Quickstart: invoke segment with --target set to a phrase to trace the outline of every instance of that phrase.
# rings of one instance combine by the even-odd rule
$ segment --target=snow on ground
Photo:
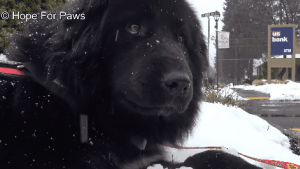
[[[279,131],[279,130],[272,126],[266,121],[257,116],[249,114],[240,108],[224,106],[224,105],[216,103],[211,103],[203,102],[201,105],[201,112],[194,130],[191,137],[186,142],[184,146],[191,147],[201,147],[214,146],[218,147],[223,146],[227,148],[235,149],[238,152],[253,157],[261,159],[265,159],[282,161],[294,163],[300,165],[300,156],[293,154],[289,147],[290,146],[289,139]],[[205,150],[190,149],[186,150],[180,150],[172,148],[166,148],[170,162],[173,154],[174,161],[183,162],[188,157]],[[277,168],[272,166],[271,166],[242,157],[247,161],[260,167],[269,168]]]
[[[284,56],[282,55],[277,55],[272,58],[284,58]],[[296,54],[295,57],[296,58],[300,58],[300,54]],[[292,55],[286,55],[286,58],[292,58]]]
[[[5,55],[0,53],[0,63],[12,64],[16,64],[19,62],[10,61],[7,59]]]
[[[249,90],[253,90],[261,92],[268,94],[270,94],[270,96],[269,100],[300,100],[300,83],[292,82],[294,81],[290,81],[286,84],[269,84],[258,86],[248,86],[242,85],[234,86],[234,88],[238,89]]]

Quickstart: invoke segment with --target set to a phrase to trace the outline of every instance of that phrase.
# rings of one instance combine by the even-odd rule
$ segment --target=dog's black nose
[[[188,92],[191,86],[191,83],[189,75],[185,73],[177,72],[172,72],[168,74],[167,74],[164,79],[164,84],[170,94],[173,95],[179,96],[184,94]]]

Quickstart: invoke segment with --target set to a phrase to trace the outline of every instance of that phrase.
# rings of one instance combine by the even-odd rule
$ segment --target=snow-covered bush
[[[243,108],[242,107],[242,101],[241,103],[242,98],[238,96],[236,92],[231,89],[230,89],[229,85],[225,85],[221,87],[223,88],[215,89],[214,87],[210,86],[203,88],[202,89],[203,93],[204,101],[214,103],[220,103],[224,105],[235,106]]]

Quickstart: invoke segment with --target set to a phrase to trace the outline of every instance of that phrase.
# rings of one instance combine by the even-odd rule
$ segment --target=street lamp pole
[[[207,51],[207,58],[209,61],[209,53],[210,39],[210,19],[208,15],[207,19],[208,17],[208,42],[207,46],[208,44]]]
[[[218,23],[220,16],[220,14],[217,10],[216,13],[214,16],[214,18],[216,22],[216,27],[215,25],[216,31],[216,64],[217,78],[217,91],[219,87],[218,79],[219,79],[218,73],[219,71],[218,68],[219,70],[218,61]]]
[[[207,13],[200,15],[203,17],[207,17],[208,19],[208,49],[207,56],[208,54],[207,58],[209,59],[209,51],[210,35],[210,18],[208,17],[213,16],[216,22],[216,27],[215,25],[216,31],[216,54],[217,70],[217,90],[219,85],[218,84],[218,21],[220,17],[220,13],[217,11],[214,12]]]

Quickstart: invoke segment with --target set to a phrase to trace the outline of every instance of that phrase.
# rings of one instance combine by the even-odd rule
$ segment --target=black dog
[[[17,78],[3,77],[1,91],[2,96],[0,106],[0,167],[7,169],[29,168],[40,169],[60,168],[81,169],[101,169],[112,168],[133,169],[144,168],[151,164],[161,162],[167,166],[172,167],[172,165],[164,162],[163,143],[180,143],[187,137],[193,126],[198,109],[198,104],[201,98],[201,85],[202,73],[207,65],[206,54],[206,45],[201,32],[201,26],[189,5],[183,0],[83,0],[73,4],[63,11],[71,15],[59,17],[61,11],[51,12],[57,14],[57,18],[49,20],[45,18],[28,22],[26,31],[18,33],[10,38],[11,47],[6,54],[9,59],[20,63],[26,76]],[[209,168],[210,164],[216,161],[209,155],[219,153],[212,151],[190,159],[183,165],[198,168]],[[257,168],[235,157],[229,160],[233,168]],[[225,158],[233,156],[223,154]],[[74,18],[76,14],[81,17]],[[224,167],[222,162],[219,166]],[[209,161],[204,163],[199,161]]]

